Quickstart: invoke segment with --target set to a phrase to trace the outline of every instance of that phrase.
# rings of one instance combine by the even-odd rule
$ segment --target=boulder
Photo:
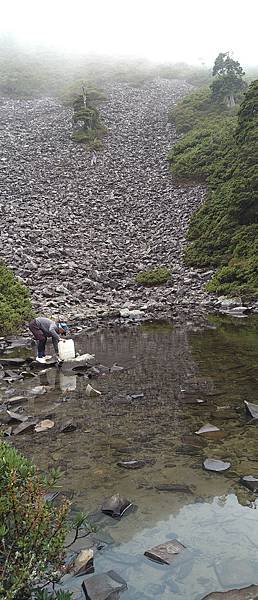
[[[118,596],[119,592],[124,592],[127,588],[127,584],[115,571],[111,570],[106,573],[95,575],[90,578],[83,581],[82,586],[86,599],[87,600],[118,600]]]
[[[247,475],[249,476],[242,476],[239,481],[241,485],[245,486],[247,488],[253,492],[258,492],[258,477],[255,477],[251,475]]]
[[[134,505],[125,497],[121,496],[118,494],[114,494],[114,495],[106,499],[102,505],[101,510],[103,513],[108,515],[115,519],[120,518]]]

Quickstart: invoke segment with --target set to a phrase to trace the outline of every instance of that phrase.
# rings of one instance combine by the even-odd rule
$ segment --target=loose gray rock
[[[244,400],[246,411],[249,415],[251,415],[254,419],[258,419],[258,405],[245,401]]]
[[[253,492],[258,492],[258,477],[254,477],[251,475],[247,475],[249,476],[244,476],[240,478],[239,482],[244,486]]]
[[[86,599],[87,600],[118,600],[118,594],[126,590],[128,585],[126,583],[115,571],[111,570],[107,572],[102,574],[92,576],[92,577],[83,581],[82,586]]]
[[[157,562],[168,565],[172,563],[183,550],[185,550],[185,546],[175,539],[169,541],[154,547],[149,550],[145,551],[145,556]]]
[[[101,511],[105,514],[109,515],[113,518],[119,518],[123,516],[133,505],[126,497],[120,496],[119,494],[115,494],[109,498],[106,499],[103,504],[101,508]]]
[[[231,463],[229,462],[225,462],[221,460],[215,459],[208,459],[208,458],[203,462],[203,466],[205,470],[217,472],[223,472],[227,470],[231,467]]]
[[[205,600],[256,600],[258,597],[258,586],[252,585],[245,588],[239,589],[235,589],[225,592],[216,592],[209,594],[202,599]]]

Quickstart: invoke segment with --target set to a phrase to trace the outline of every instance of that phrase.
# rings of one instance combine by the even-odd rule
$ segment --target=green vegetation
[[[161,285],[165,283],[169,280],[171,274],[169,269],[165,267],[161,267],[153,270],[152,270],[141,272],[136,276],[136,282],[141,285],[150,287],[153,286],[157,286]]]
[[[27,320],[32,317],[32,308],[29,293],[25,286],[21,284],[12,272],[4,264],[0,262],[0,335],[13,332]]]
[[[60,577],[64,554],[64,544],[67,531],[67,517],[70,506],[68,501],[57,507],[45,500],[45,493],[56,484],[60,474],[53,470],[47,478],[38,474],[33,464],[4,441],[0,441],[0,575],[0,595],[7,600],[21,599],[29,598],[33,590],[37,588],[43,579],[45,583],[52,581],[57,581]]]
[[[206,201],[192,218],[189,230],[189,238],[191,242],[185,254],[185,259],[188,264],[198,267],[218,267],[219,269],[207,287],[211,291],[228,295],[241,295],[243,299],[249,300],[258,295],[258,177],[256,170],[258,151],[258,81],[254,81],[247,90],[237,115],[234,108],[230,108],[233,102],[225,101],[224,91],[229,95],[228,80],[228,70],[225,74],[227,83],[222,94],[219,98],[213,95],[214,86],[200,91],[184,99],[171,114],[180,130],[188,132],[171,151],[169,156],[172,172],[178,177],[192,180],[196,178],[207,182],[208,192]],[[242,79],[243,73],[238,62],[236,78]],[[216,70],[213,77],[222,79],[223,75]],[[227,55],[223,55],[223,60],[227,60]]]
[[[244,72],[239,62],[230,57],[229,52],[225,53],[220,53],[215,61],[213,69],[213,80],[211,85],[212,99],[215,102],[224,102],[228,108],[232,108],[238,101],[243,91],[247,87],[243,80]]]
[[[80,128],[73,132],[72,139],[75,141],[82,143],[88,143],[93,150],[97,150],[101,148],[102,145],[101,138],[107,131],[101,123],[98,110],[94,104],[97,100],[102,99],[102,93],[95,89],[82,87],[82,94],[73,96],[72,100],[72,104],[74,111],[73,120],[75,125]]]

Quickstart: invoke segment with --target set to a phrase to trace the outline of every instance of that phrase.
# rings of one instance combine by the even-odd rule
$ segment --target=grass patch
[[[140,272],[136,277],[136,282],[141,285],[149,287],[153,286],[157,286],[165,284],[169,279],[171,275],[169,268],[161,267],[159,268],[147,271]]]

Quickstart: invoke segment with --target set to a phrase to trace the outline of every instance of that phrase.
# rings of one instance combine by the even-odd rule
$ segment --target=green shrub
[[[40,581],[48,582],[57,580],[62,566],[64,543],[67,530],[67,516],[70,506],[67,500],[61,506],[55,507],[45,500],[45,493],[55,485],[59,474],[53,471],[47,478],[38,474],[33,464],[8,444],[0,440],[0,584],[0,596],[7,600],[24,600],[29,597]]]
[[[225,114],[225,108],[214,119],[214,114],[206,115],[208,103],[204,101],[207,92],[203,92],[203,102],[201,106],[200,94],[193,103],[189,96],[192,113],[190,127],[194,123],[192,130],[172,149],[169,157],[173,174],[179,177],[194,179],[195,177],[207,180],[208,190],[206,201],[191,219],[188,236],[191,243],[187,248],[185,254],[185,262],[189,265],[199,267],[215,267],[220,268],[206,288],[210,291],[230,295],[241,295],[242,299],[250,300],[258,295],[258,266],[257,262],[258,248],[258,179],[257,168],[258,146],[258,81],[254,81],[250,86],[241,105],[237,117],[230,111]],[[180,114],[180,102],[178,109],[180,118],[187,117],[184,106],[188,106],[186,101]]]
[[[174,107],[170,111],[169,116],[169,120],[175,123],[176,129],[178,133],[185,133],[189,131],[198,124],[199,126],[201,120],[208,116],[210,119],[211,115],[215,118],[227,110],[223,105],[213,103],[211,99],[211,91],[209,87],[205,87],[185,97]]]
[[[164,267],[161,267],[156,269],[142,272],[137,275],[136,278],[136,282],[141,285],[148,286],[156,286],[161,285],[165,283],[169,280],[171,274],[169,269]]]
[[[20,283],[14,275],[4,264],[0,262],[0,335],[10,333],[14,331],[28,319],[32,317],[32,308],[29,293],[25,286]]]

